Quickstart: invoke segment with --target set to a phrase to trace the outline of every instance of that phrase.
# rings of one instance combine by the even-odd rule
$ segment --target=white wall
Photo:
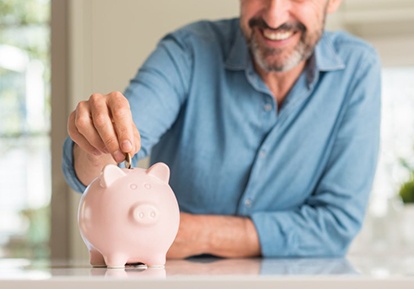
[[[414,66],[414,54],[411,52],[414,51],[414,0],[395,0],[391,1],[387,0],[343,0],[340,18],[345,29],[363,38],[377,48],[382,60],[383,65],[388,67],[395,66]]]
[[[115,90],[123,91],[126,86],[140,65],[153,49],[160,38],[167,33],[194,20],[201,19],[214,19],[238,16],[238,0],[212,0],[206,1],[184,0],[161,0],[153,1],[131,0],[72,0],[72,45],[74,53],[72,60],[74,81],[73,86],[76,87],[75,102],[88,96],[92,92],[107,92]]]

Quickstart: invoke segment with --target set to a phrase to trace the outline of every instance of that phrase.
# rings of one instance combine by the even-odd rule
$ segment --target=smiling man
[[[80,192],[99,174],[105,164],[123,162],[126,153],[135,154],[134,161],[151,155],[151,164],[162,160],[171,167],[170,183],[180,204],[181,220],[178,235],[168,254],[171,259],[203,254],[210,254],[224,257],[343,256],[362,224],[377,163],[380,117],[380,65],[375,51],[364,42],[345,33],[324,32],[325,17],[339,8],[340,0],[240,0],[241,17],[237,19],[197,22],[184,27],[164,37],[133,79],[124,93],[94,94],[88,100],[80,102],[67,121],[69,136],[64,145],[63,168],[68,183]]]

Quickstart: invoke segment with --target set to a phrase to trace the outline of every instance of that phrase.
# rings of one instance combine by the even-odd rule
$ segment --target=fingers
[[[107,101],[107,106],[110,110],[110,114],[111,114],[114,125],[115,132],[118,138],[119,145],[121,150],[125,152],[133,153],[135,149],[134,141],[134,137],[133,126],[130,125],[133,121],[128,100],[120,93],[116,92],[112,92],[110,96]]]
[[[131,111],[128,100],[119,92],[113,92],[108,99],[108,108],[110,108],[110,115],[112,115],[112,121],[114,125],[115,132],[118,137],[119,146],[122,152],[128,152],[133,155],[139,151],[140,147],[140,135],[138,130],[135,125],[133,120]]]
[[[121,162],[124,160],[125,156],[120,149],[118,138],[114,128],[115,124],[111,117],[110,110],[108,107],[106,97],[98,94],[95,94],[90,97],[89,101],[90,105],[90,113],[93,125],[98,135],[98,136],[106,150],[110,153],[117,162]]]
[[[68,121],[68,133],[72,140],[78,144],[81,149],[91,154],[96,155],[100,155],[101,153],[100,151],[90,144],[88,140],[79,132],[75,124],[76,115],[76,111],[73,111],[70,115]]]
[[[105,154],[110,153],[116,162],[122,162],[125,158],[125,153],[131,153],[133,156],[140,148],[140,138],[139,133],[133,121],[128,101],[120,92],[114,92],[107,95],[93,94],[88,101],[84,101],[79,103],[75,111],[70,114],[68,121],[68,131],[71,138],[78,144],[80,148],[94,155]]]

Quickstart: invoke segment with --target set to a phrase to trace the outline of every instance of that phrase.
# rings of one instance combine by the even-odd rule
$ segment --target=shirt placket
[[[258,77],[259,76],[251,71],[247,75],[249,81],[255,89],[260,94],[253,97],[260,98],[259,105],[259,111],[261,126],[259,127],[262,140],[256,152],[251,172],[248,183],[239,203],[239,213],[243,215],[249,215],[249,214],[257,196],[253,188],[256,181],[261,181],[260,174],[261,169],[268,156],[268,143],[269,134],[274,128],[277,123],[277,106],[275,101],[270,92],[264,84]]]
[[[258,148],[257,149],[247,185],[239,203],[239,213],[246,216],[250,215],[254,210],[255,202],[260,192],[256,188],[258,183],[267,181],[262,171],[265,164],[269,159],[270,150],[274,145],[280,135],[280,131],[282,131],[282,127],[290,113],[302,103],[306,98],[310,96],[312,90],[308,85],[306,75],[302,75],[290,93],[295,95],[289,95],[283,107],[278,114],[277,109],[277,105],[270,91],[266,92],[266,88],[260,87],[256,81],[256,89],[259,88],[261,90],[263,102],[262,113],[262,119],[263,139]],[[251,79],[250,83],[255,83]]]

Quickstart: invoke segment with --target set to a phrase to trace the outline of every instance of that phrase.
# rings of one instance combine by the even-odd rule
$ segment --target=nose
[[[291,5],[291,0],[268,0],[264,11],[263,12],[263,17],[267,24],[272,28],[277,28],[281,25],[285,23],[289,20],[289,16]]]
[[[141,225],[150,225],[154,224],[158,221],[159,213],[158,209],[154,206],[149,204],[140,204],[135,206],[131,209],[132,211],[132,219],[137,223]]]

